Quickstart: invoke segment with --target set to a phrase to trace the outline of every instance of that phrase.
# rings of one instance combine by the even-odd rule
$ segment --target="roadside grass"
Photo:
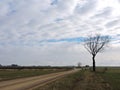
[[[101,75],[106,82],[110,84],[111,87],[112,87],[112,90],[120,90],[120,67],[109,67],[109,68],[107,68],[107,70],[105,72],[101,72],[99,71],[99,75]],[[103,70],[102,68],[101,70]],[[100,69],[99,69],[100,70]]]
[[[51,83],[46,85],[42,87],[40,87],[34,90],[73,90],[73,88],[74,88],[76,83],[81,80],[82,80],[82,76],[84,76],[81,74],[84,74],[84,71],[79,71],[75,73],[64,77]]]
[[[27,77],[35,76],[47,74],[58,72],[62,71],[66,71],[63,69],[24,69],[20,70],[16,69],[0,69],[0,81],[8,80],[13,79]]]
[[[61,79],[55,81],[51,83],[44,86],[45,87],[40,87],[34,90],[120,90],[120,68],[109,68],[108,66],[107,70],[105,67],[105,70],[102,66],[102,68],[97,68],[97,72],[93,72],[89,70],[83,70],[79,72],[69,75]]]

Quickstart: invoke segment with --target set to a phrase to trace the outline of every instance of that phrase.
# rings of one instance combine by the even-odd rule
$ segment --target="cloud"
[[[80,49],[81,45],[72,43],[71,44],[65,43],[61,43],[57,44],[57,43],[55,44],[49,44],[49,47],[46,45],[39,47],[24,47],[26,48],[20,47],[15,47],[17,48],[13,47],[1,48],[0,49],[2,52],[0,52],[0,57],[2,65],[3,64],[10,64],[14,63],[22,65],[75,65],[80,61],[87,64],[87,61],[81,61],[85,59],[81,56],[82,55],[80,54],[85,52],[82,51],[82,49]],[[82,54],[83,56],[85,54]],[[80,50],[81,52],[79,52]]]
[[[2,63],[8,63],[8,64],[16,62],[17,63],[24,64],[24,62],[27,66],[28,61],[24,61],[29,59],[29,64],[35,64],[40,63],[41,65],[48,64],[55,65],[55,62],[58,66],[59,64],[64,65],[69,63],[69,65],[79,62],[79,60],[85,64],[89,64],[90,62],[84,49],[84,47],[80,46],[82,39],[86,37],[89,33],[90,34],[100,33],[104,35],[109,35],[114,38],[111,42],[112,46],[116,47],[120,47],[118,34],[120,34],[120,28],[119,24],[120,16],[119,18],[120,13],[119,12],[120,6],[117,0],[103,0],[105,1],[97,0],[99,1],[91,0],[3,0],[1,1],[0,2],[0,36],[0,49],[1,47],[0,54],[1,52],[0,57],[2,61]],[[81,54],[85,52],[85,55]],[[118,60],[119,62],[119,58],[115,58]],[[98,63],[102,63],[102,61]],[[108,54],[111,55],[111,53]],[[104,54],[103,57],[105,56]]]
[[[105,8],[101,10],[94,16],[92,17],[95,18],[105,18],[110,16],[112,12],[112,8],[110,7],[106,7],[108,8]]]
[[[117,20],[114,20],[109,22],[105,25],[108,29],[109,28],[116,26],[120,23],[118,18]]]
[[[99,53],[97,57],[96,56],[97,61],[97,65],[111,66],[119,66],[120,64],[120,60],[118,59],[119,57],[119,52],[120,48],[118,47],[111,47],[108,49],[103,53]],[[111,62],[112,62],[112,63],[111,64]]]
[[[95,0],[90,0],[92,1],[86,0],[83,1],[82,3],[82,1],[78,4],[76,8],[76,12],[80,14],[84,14],[83,15],[88,13],[94,10],[97,4],[97,1]]]
[[[25,65],[77,65],[78,62],[81,62],[83,66],[84,65],[92,65],[92,61],[91,56],[83,47],[82,45],[73,43],[67,43],[65,42],[63,43],[49,44],[49,47],[46,45],[38,47],[26,47],[26,45],[23,49],[23,47],[10,47],[0,48],[0,56],[1,64],[2,64],[6,65],[16,63],[14,64]],[[99,53],[96,57],[96,64],[99,65],[118,65],[119,67],[120,62],[119,58],[119,54],[120,48],[116,47],[110,47],[112,48],[107,48],[103,53]],[[113,57],[114,56],[116,57]],[[110,63],[111,62],[113,63]]]
[[[74,9],[75,9],[77,5],[79,0],[68,0],[70,1],[66,0],[53,0],[51,3],[51,7],[46,11],[53,14],[55,14],[53,15],[57,18],[64,18],[73,14],[74,14]]]

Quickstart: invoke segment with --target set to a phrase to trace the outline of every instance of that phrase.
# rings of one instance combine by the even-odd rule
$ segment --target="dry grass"
[[[35,89],[38,90],[111,90],[111,88],[109,84],[105,82],[103,78],[101,78],[101,76],[95,73],[88,70],[84,70],[86,71],[81,71],[77,73],[73,74],[63,78],[63,79],[57,81],[47,85],[41,88]]]

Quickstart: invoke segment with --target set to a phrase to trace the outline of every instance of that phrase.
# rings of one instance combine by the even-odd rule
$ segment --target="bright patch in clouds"
[[[106,52],[100,54],[97,58],[98,62],[96,61],[99,65],[120,65],[120,59],[119,55],[120,47],[120,11],[119,13],[120,7],[120,1],[118,0],[0,0],[0,58],[1,64],[10,64],[14,63],[24,65],[74,65],[80,62],[84,64],[90,64],[91,66],[91,58],[89,54],[84,48],[82,45],[82,40],[89,34],[100,33],[104,35],[108,35],[112,38],[110,46],[107,50]],[[115,57],[110,57],[111,55],[115,55]]]

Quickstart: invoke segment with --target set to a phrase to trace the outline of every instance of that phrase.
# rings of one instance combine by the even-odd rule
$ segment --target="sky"
[[[92,65],[92,61],[91,56],[84,47],[82,42],[84,38],[91,34],[92,35],[98,33],[102,35],[108,35],[111,37],[111,41],[104,51],[99,53],[96,57],[96,65],[101,66],[120,66],[120,10],[120,0],[0,0],[0,64],[5,65],[15,64],[22,65],[46,65],[57,66],[76,65],[80,62],[84,65]]]

